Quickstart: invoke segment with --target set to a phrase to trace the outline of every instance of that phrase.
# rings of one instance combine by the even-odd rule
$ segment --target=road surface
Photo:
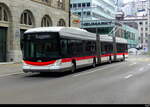
[[[104,64],[95,68],[88,67],[88,68],[78,70],[78,71],[72,74],[63,74],[59,75],[55,74],[42,75],[36,74],[27,74],[20,72],[12,74],[6,74],[0,75],[0,104],[149,104],[150,102],[150,57],[146,56],[131,56],[124,62],[118,62],[110,64]],[[20,67],[19,65],[15,67]]]

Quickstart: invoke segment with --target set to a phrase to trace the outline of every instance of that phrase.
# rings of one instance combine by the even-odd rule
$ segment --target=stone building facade
[[[20,50],[20,39],[23,33],[28,29],[36,27],[56,26],[68,26],[69,22],[69,16],[68,12],[69,8],[69,0],[0,0],[0,62],[9,62],[11,61],[16,62],[21,61],[22,57],[22,54]],[[77,27],[80,25],[78,24],[72,23],[71,22],[72,26]]]

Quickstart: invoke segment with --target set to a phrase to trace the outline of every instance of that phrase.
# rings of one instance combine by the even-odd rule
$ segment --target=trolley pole
[[[148,6],[147,4],[148,8],[147,6],[148,10],[148,32],[149,30],[148,35],[148,53],[150,53],[150,0],[148,0]]]
[[[101,48],[100,35],[98,33],[98,28],[96,28],[96,46],[97,50],[96,48],[97,52],[97,64],[101,64]]]
[[[116,56],[117,52],[116,39],[116,33],[115,33],[117,28],[115,28],[115,31],[113,33],[113,49],[114,57],[114,61],[118,60],[117,59],[117,54]]]

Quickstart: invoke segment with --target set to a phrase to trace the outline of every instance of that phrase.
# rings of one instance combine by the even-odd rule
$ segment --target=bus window
[[[60,43],[61,47],[61,56],[64,58],[68,57],[68,40],[64,39],[61,39]]]
[[[84,54],[83,41],[81,40],[68,40],[68,53],[73,57],[77,56],[78,57],[84,56]]]
[[[58,41],[59,42],[58,38],[55,37],[55,33],[50,33],[52,34],[47,35],[49,34],[38,34],[26,35],[26,37],[24,41],[24,51],[25,51],[23,55],[24,55],[24,59],[36,61],[38,60],[47,61],[60,58],[60,56],[59,47],[60,49],[59,45]]]
[[[91,56],[96,54],[96,42],[92,41],[85,41],[85,51],[87,56]]]

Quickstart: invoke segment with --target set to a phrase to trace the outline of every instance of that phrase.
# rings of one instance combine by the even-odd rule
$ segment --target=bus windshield
[[[23,40],[23,54],[24,60],[35,61],[35,62],[39,61],[39,60],[43,62],[48,61],[55,60],[53,59],[58,59],[60,58],[59,49],[59,41],[58,43],[59,38],[58,33],[38,33],[34,34],[25,34]]]

